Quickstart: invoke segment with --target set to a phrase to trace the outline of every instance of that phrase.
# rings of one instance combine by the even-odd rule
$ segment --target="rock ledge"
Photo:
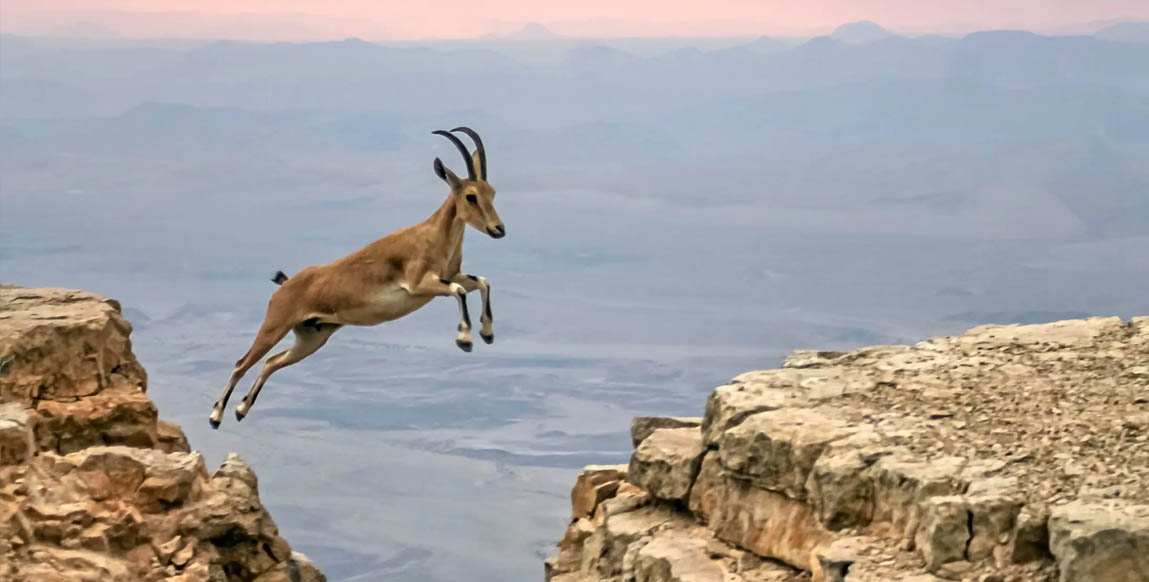
[[[547,560],[546,579],[559,582],[776,582],[803,580],[842,582],[932,582],[944,579],[983,582],[1149,582],[1149,319],[1094,318],[1027,326],[983,326],[956,337],[938,338],[910,346],[878,346],[846,352],[795,351],[779,369],[745,373],[713,391],[701,420],[637,418],[632,431],[636,448],[628,467],[587,467],[571,495],[583,500],[555,554]],[[594,482],[595,496],[582,491]]]
[[[161,421],[146,394],[146,376],[130,348],[130,329],[115,301],[81,291],[0,286],[0,580],[20,582],[321,582],[326,579],[302,554],[293,553],[260,501],[255,473],[234,453],[210,475],[200,454],[191,451],[180,427]]]

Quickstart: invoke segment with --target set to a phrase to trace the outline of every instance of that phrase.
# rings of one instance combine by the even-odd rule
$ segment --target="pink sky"
[[[1042,31],[1083,32],[1082,23],[1122,19],[1149,19],[1149,0],[716,0],[675,2],[666,0],[431,0],[0,0],[0,30],[29,34],[108,33],[126,36],[173,37],[215,37],[272,40],[297,40],[357,36],[371,40],[472,37],[511,30],[527,22],[540,22],[561,33],[582,36],[698,36],[823,33],[844,22],[871,19],[893,30],[908,32],[952,32],[992,28],[1023,28]]]

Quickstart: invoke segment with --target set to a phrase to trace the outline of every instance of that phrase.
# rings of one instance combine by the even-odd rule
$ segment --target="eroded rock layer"
[[[16,582],[318,582],[326,580],[302,554],[293,553],[259,499],[256,475],[238,456],[231,455],[215,473],[209,473],[200,454],[191,451],[180,427],[158,420],[156,409],[146,395],[146,374],[130,350],[130,328],[115,301],[73,290],[0,287],[0,580]]]
[[[712,392],[702,420],[641,418],[631,427],[636,448],[628,467],[587,467],[571,494],[580,501],[557,552],[547,561],[547,579],[562,582],[727,582],[752,581],[929,582],[948,579],[982,582],[1149,582],[1149,319],[1094,318],[1028,326],[982,326],[957,337],[939,338],[910,346],[879,346],[847,352],[796,351],[779,369],[746,373]]]

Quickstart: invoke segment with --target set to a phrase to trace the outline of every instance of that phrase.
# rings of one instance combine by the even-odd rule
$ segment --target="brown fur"
[[[465,311],[465,293],[480,288],[484,293],[484,340],[490,342],[486,282],[460,274],[463,237],[466,224],[499,239],[505,231],[493,204],[495,192],[482,175],[463,180],[443,166],[443,178],[450,188],[450,194],[437,211],[424,221],[382,237],[359,250],[325,265],[308,267],[283,281],[269,301],[265,319],[250,349],[237,362],[224,394],[213,409],[212,424],[216,427],[227,400],[239,379],[292,330],[296,335],[296,346],[270,357],[237,416],[241,419],[270,374],[309,355],[321,347],[335,330],[344,325],[371,326],[403,317],[439,296],[457,296],[461,309]],[[470,351],[469,323],[465,330],[461,322],[459,346]]]

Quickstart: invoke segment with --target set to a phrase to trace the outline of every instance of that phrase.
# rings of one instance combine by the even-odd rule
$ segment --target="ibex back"
[[[480,337],[488,344],[494,341],[489,283],[484,277],[461,274],[463,236],[467,224],[498,240],[507,233],[493,205],[495,192],[488,182],[486,152],[478,134],[465,126],[448,131],[432,132],[448,139],[462,152],[468,175],[463,180],[436,158],[433,165],[435,173],[450,186],[450,194],[440,208],[425,221],[382,237],[358,251],[326,265],[309,267],[290,277],[278,271],[272,281],[282,286],[270,298],[265,319],[249,351],[237,361],[225,390],[209,415],[213,429],[219,426],[228,400],[238,381],[290,331],[296,336],[291,348],[268,357],[251,390],[236,408],[236,420],[244,419],[271,373],[300,361],[321,348],[335,331],[346,325],[371,326],[403,317],[438,297],[452,296],[458,301],[460,319],[456,344],[467,353],[472,350],[471,325],[465,294],[477,289],[481,292],[482,306]],[[452,131],[469,135],[476,147],[473,155]]]

